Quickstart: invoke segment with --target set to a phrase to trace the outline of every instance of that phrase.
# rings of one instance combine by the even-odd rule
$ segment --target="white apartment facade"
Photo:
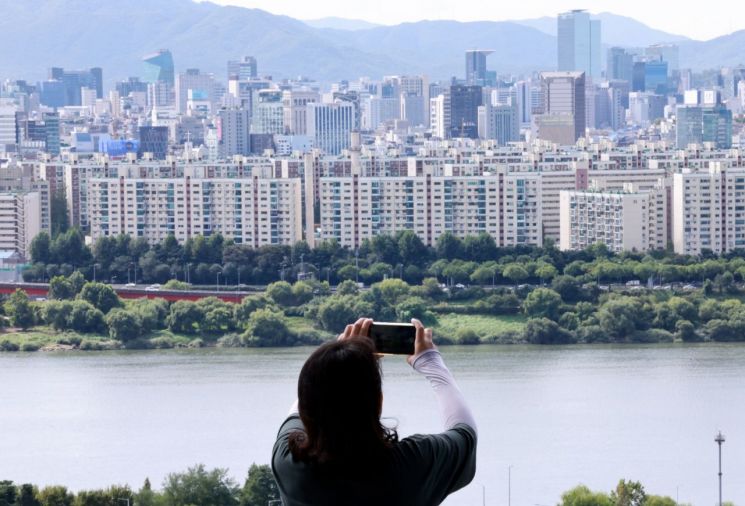
[[[149,243],[157,243],[172,234],[181,242],[196,235],[221,234],[237,243],[257,247],[273,244],[293,244],[302,239],[301,181],[297,178],[261,178],[256,176],[239,178],[198,178],[185,176],[172,178],[92,178],[89,183],[90,228],[93,241],[99,237],[127,234],[133,237],[144,237]]]
[[[581,250],[597,243],[604,243],[609,250],[618,253],[625,251],[645,251],[663,249],[667,246],[667,192],[663,187],[647,192],[640,192],[632,185],[628,185],[626,191],[618,192],[592,190],[570,191],[562,191],[560,197],[560,250]]]
[[[34,237],[44,230],[42,226],[42,209],[41,196],[39,192],[9,192],[0,194],[0,251],[14,251],[28,259],[30,245]]]
[[[719,162],[711,162],[708,169],[685,169],[673,175],[673,195],[671,208],[673,244],[675,252],[681,254],[697,254],[706,249],[718,254],[745,247],[745,167],[731,167]]]

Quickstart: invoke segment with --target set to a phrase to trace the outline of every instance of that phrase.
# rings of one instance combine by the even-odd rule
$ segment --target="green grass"
[[[493,336],[508,331],[519,331],[523,329],[527,319],[521,315],[472,315],[450,314],[437,314],[438,323],[434,328],[435,334],[445,338],[453,339],[457,334],[458,330],[465,328],[472,330],[482,337],[489,336]]]

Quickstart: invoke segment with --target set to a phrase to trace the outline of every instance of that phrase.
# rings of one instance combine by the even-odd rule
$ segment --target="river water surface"
[[[478,472],[473,484],[447,499],[447,506],[480,504],[499,505],[508,505],[508,474],[511,478],[511,505],[556,505],[562,492],[580,483],[608,492],[621,477],[642,481],[649,491],[698,505],[711,505],[717,501],[717,449],[713,438],[720,428],[727,438],[723,448],[724,499],[745,504],[745,345],[703,345],[568,347],[446,347],[442,353],[474,410],[479,426]],[[139,489],[146,476],[157,486],[167,474],[201,462],[210,467],[226,467],[241,484],[251,463],[269,463],[274,436],[294,398],[297,374],[310,348],[273,350],[229,350],[217,349],[120,352],[0,354],[0,479],[41,484],[65,484],[74,489],[97,488],[123,482]],[[434,399],[425,381],[400,358],[384,358],[384,414],[397,424],[400,435],[441,430],[441,423]]]

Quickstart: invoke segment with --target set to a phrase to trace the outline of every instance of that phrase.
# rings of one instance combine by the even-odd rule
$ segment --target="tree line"
[[[121,506],[125,504],[133,506],[266,506],[270,501],[279,499],[279,492],[269,466],[252,464],[243,485],[239,486],[228,474],[226,469],[217,468],[210,470],[199,464],[183,472],[170,474],[165,478],[161,490],[154,490],[148,478],[137,492],[126,485],[114,485],[105,489],[91,490],[83,490],[76,493],[64,486],[59,485],[42,487],[27,483],[17,485],[10,481],[0,481],[0,506]]]
[[[180,244],[172,235],[151,246],[146,240],[125,235],[99,238],[92,246],[86,245],[82,231],[73,228],[52,238],[44,232],[33,239],[30,248],[31,265],[22,273],[25,281],[48,281],[59,275],[67,276],[78,270],[86,279],[118,283],[162,283],[173,280],[203,285],[267,284],[281,280],[292,281],[309,277],[327,281],[333,286],[346,279],[369,284],[395,277],[412,284],[420,284],[425,278],[434,276],[443,283],[487,285],[517,283],[545,283],[562,274],[602,284],[619,283],[635,280],[645,283],[695,282],[728,284],[745,280],[745,250],[737,250],[719,257],[708,251],[696,256],[680,255],[667,251],[611,253],[601,242],[581,251],[559,251],[550,240],[541,247],[526,246],[498,248],[493,238],[485,233],[461,239],[450,233],[441,234],[434,247],[426,246],[412,230],[401,231],[394,235],[380,235],[364,241],[358,249],[343,248],[335,240],[323,241],[311,249],[304,241],[293,245],[267,245],[256,249],[227,240],[220,235],[196,236]]]

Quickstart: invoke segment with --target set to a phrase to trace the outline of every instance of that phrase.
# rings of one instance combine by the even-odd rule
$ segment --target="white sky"
[[[228,4],[260,9],[300,19],[314,19],[331,16],[364,20],[376,23],[389,25],[425,19],[449,19],[461,21],[491,21],[523,19],[554,15],[559,12],[582,7],[593,12],[609,12],[634,18],[654,28],[700,40],[706,40],[745,28],[745,2],[738,0],[509,0],[293,0],[210,0],[219,4]]]

